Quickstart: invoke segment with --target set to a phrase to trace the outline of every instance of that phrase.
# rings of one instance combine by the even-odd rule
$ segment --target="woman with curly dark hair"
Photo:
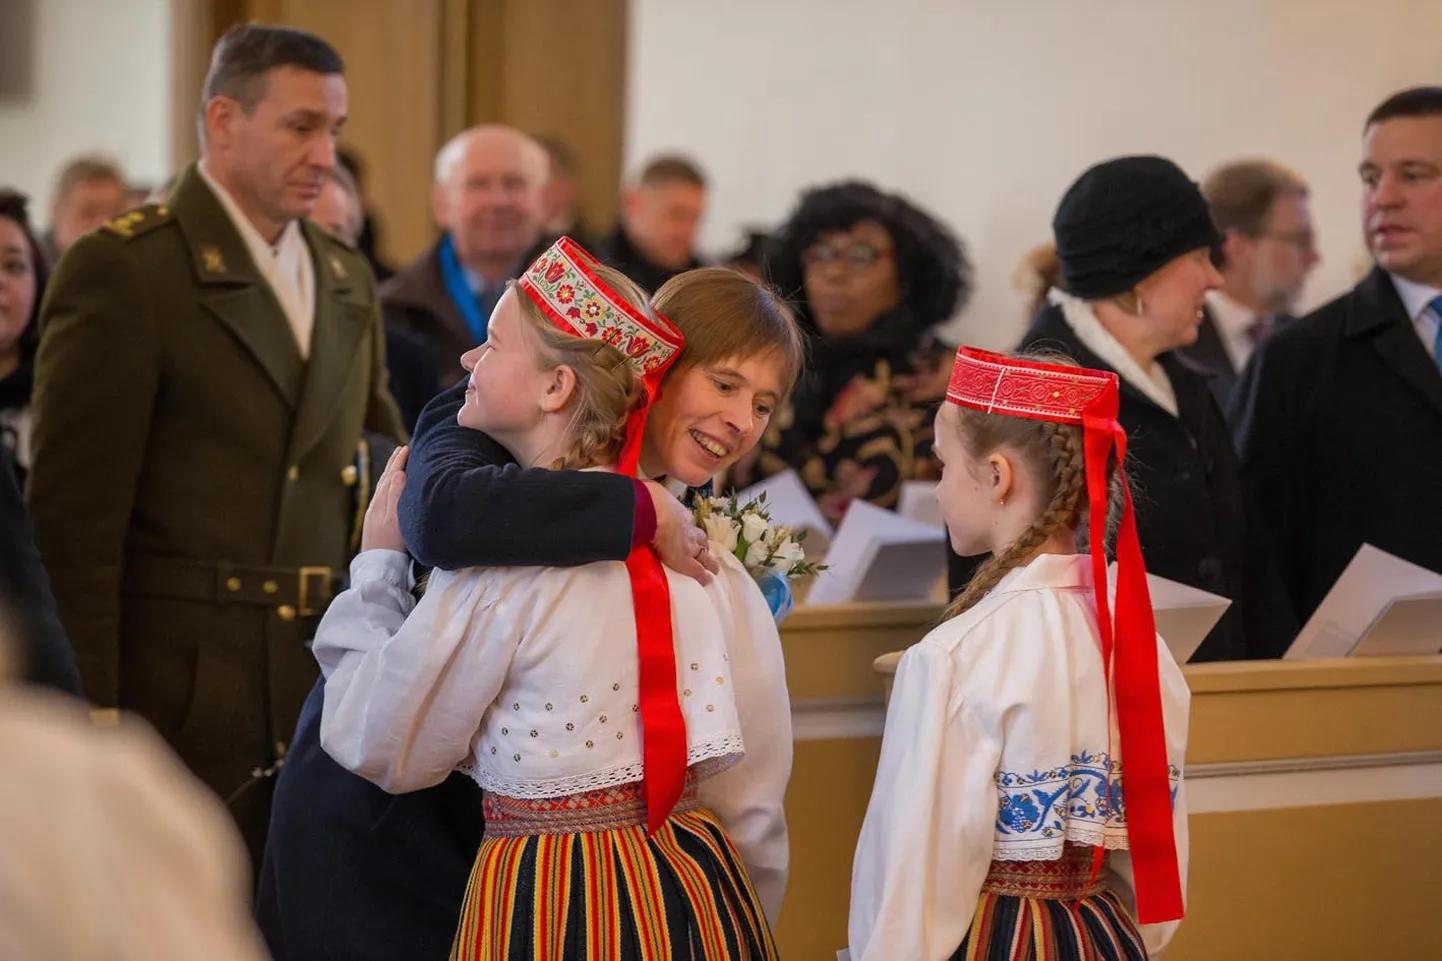
[[[943,225],[899,195],[884,193],[869,183],[852,181],[807,190],[781,230],[766,260],[767,278],[779,291],[798,300],[798,315],[811,336],[809,369],[789,404],[772,422],[754,466],[730,478],[737,486],[794,467],[830,521],[838,521],[854,498],[895,508],[903,481],[937,476],[931,448],[936,405],[944,393],[951,352],[937,341],[933,330],[961,310],[971,290],[971,266],[958,239]]]
[[[38,242],[29,222],[26,196],[4,188],[0,193],[0,443],[12,456],[18,479],[23,483],[30,460],[30,403],[33,390],[33,369],[38,340],[37,318],[44,293],[47,272]]]

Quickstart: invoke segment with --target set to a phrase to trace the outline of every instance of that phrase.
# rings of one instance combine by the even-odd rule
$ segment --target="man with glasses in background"
[[[1226,164],[1212,172],[1201,185],[1215,222],[1225,239],[1212,255],[1223,279],[1223,286],[1209,295],[1208,322],[1203,324],[1197,343],[1180,351],[1213,373],[1213,392],[1225,410],[1237,378],[1261,339],[1292,320],[1307,277],[1319,262],[1310,212],[1308,185],[1298,174],[1268,159],[1249,159]]]

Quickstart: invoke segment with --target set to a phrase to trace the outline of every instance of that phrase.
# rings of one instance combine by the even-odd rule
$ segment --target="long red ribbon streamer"
[[[1116,420],[1119,403],[1118,391],[1112,386],[1083,410],[1091,553],[1103,659],[1110,675],[1114,663],[1117,713],[1123,763],[1122,786],[1140,924],[1179,920],[1184,912],[1174,832],[1170,777],[1162,710],[1155,624],[1130,490],[1124,489],[1124,507],[1116,549],[1118,574],[1115,620],[1111,616],[1104,545],[1108,499],[1107,467],[1110,453],[1115,450],[1118,463],[1125,463],[1126,435]]]

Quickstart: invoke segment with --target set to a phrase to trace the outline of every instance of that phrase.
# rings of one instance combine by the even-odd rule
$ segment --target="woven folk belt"
[[[327,566],[283,567],[233,564],[229,562],[131,555],[125,559],[124,594],[206,602],[219,605],[236,604],[274,608],[281,620],[318,617],[343,586],[341,575]]]
[[[483,799],[486,837],[514,837],[553,834],[593,833],[645,826],[646,822],[646,806],[639,781],[557,798],[522,799],[485,792]],[[694,782],[689,781],[672,813],[681,814],[695,810],[700,806]]]
[[[1099,872],[1095,883],[1091,879],[1094,847],[1066,843],[1060,859],[1037,861],[993,861],[982,888],[983,893],[1041,900],[1078,900],[1099,894],[1105,889],[1104,872]]]

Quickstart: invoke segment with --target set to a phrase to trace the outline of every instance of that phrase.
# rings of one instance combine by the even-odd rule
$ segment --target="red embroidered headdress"
[[[1182,918],[1183,906],[1173,824],[1169,767],[1162,710],[1155,625],[1130,491],[1124,489],[1124,510],[1117,541],[1117,584],[1114,614],[1109,610],[1107,568],[1104,550],[1108,495],[1107,462],[1114,449],[1119,464],[1125,458],[1126,434],[1116,420],[1119,404],[1118,376],[1110,372],[1027,361],[964,346],[958,351],[947,394],[948,402],[984,412],[1077,425],[1083,427],[1091,554],[1103,658],[1115,696],[1123,765],[1122,790],[1134,870],[1139,923],[1152,923]]]
[[[596,273],[597,261],[573,240],[564,236],[532,264],[517,283],[522,292],[560,329],[580,338],[601,340],[624,353],[644,385],[645,401],[628,419],[617,471],[627,476],[636,477],[642,438],[649,408],[660,397],[661,380],[684,346],[684,335],[658,313],[654,321],[613,291]],[[640,702],[639,710],[643,733],[643,786],[647,804],[648,831],[654,833],[665,821],[683,791],[687,766],[687,737],[676,688],[676,670],[669,586],[655,549],[644,544],[633,549],[626,562],[631,581],[638,637]]]

